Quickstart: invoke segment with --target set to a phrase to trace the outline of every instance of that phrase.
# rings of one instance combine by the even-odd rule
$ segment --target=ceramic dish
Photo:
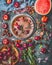
[[[10,29],[12,33],[16,38],[20,39],[24,39],[29,38],[32,34],[34,30],[34,21],[32,17],[30,15],[26,14],[19,14],[15,16],[14,16],[11,21]]]
[[[5,45],[1,47],[0,50],[0,58],[1,62],[0,60],[0,65],[5,65],[10,64],[15,65],[18,61],[18,57],[19,55],[18,50],[13,46],[15,45],[9,46],[5,46]]]

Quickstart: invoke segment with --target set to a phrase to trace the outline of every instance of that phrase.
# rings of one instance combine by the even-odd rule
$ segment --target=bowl
[[[23,40],[28,38],[31,37],[32,33],[33,35],[34,27],[34,19],[32,18],[33,17],[28,14],[22,13],[24,14],[19,14],[14,16],[11,21],[10,28],[10,30],[14,37],[18,39],[22,39]]]

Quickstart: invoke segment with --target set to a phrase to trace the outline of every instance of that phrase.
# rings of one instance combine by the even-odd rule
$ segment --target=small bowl
[[[24,13],[23,14],[19,14],[14,16],[11,21],[10,28],[10,30],[14,37],[18,39],[24,40],[29,38],[29,36],[30,38],[33,33],[34,29],[34,19],[32,18],[33,17],[28,14]],[[23,38],[21,38],[15,35],[12,29],[12,24],[16,17],[20,17],[21,16],[25,16],[30,18],[32,22],[33,26],[33,30],[32,30],[30,34],[29,32],[29,35],[27,37]]]

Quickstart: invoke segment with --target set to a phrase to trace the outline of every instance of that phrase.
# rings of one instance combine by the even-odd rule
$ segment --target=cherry
[[[19,43],[18,44],[17,42],[16,47],[20,48],[21,47]]]
[[[10,51],[11,49],[12,48],[8,48],[7,51]]]
[[[5,23],[3,23],[2,26],[2,28],[7,29],[8,27],[9,26]]]
[[[3,51],[3,55],[4,57],[7,53],[7,51]]]
[[[11,53],[9,52],[7,52],[7,56],[11,56]]]
[[[5,54],[3,57],[3,60],[7,60],[7,56]]]
[[[46,53],[47,49],[45,48],[41,48],[41,52],[44,53]]]
[[[35,36],[34,39],[38,41],[39,40],[42,38],[39,36]]]
[[[0,57],[2,54],[2,52],[0,52]]]
[[[12,60],[15,60],[16,58],[16,56],[14,55],[12,55]]]
[[[4,14],[3,16],[3,20],[7,21],[8,19],[9,21],[9,15],[8,14]]]
[[[6,38],[4,38],[2,42],[2,43],[6,45],[9,44],[9,40]]]
[[[15,2],[14,5],[15,8],[17,8],[21,5],[20,4],[19,2]]]
[[[2,56],[0,56],[0,60],[2,60]]]
[[[12,0],[6,0],[6,1],[7,4],[11,4],[12,2]]]

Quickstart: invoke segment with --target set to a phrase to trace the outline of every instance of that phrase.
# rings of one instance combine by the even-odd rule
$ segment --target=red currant
[[[15,2],[14,5],[15,8],[18,8],[20,6],[19,2]]]

